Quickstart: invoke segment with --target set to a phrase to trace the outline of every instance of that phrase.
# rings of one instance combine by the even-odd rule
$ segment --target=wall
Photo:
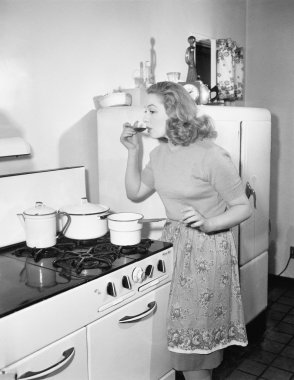
[[[285,268],[289,255],[289,247],[294,245],[294,179],[293,174],[294,116],[293,100],[294,74],[293,66],[294,56],[292,37],[294,33],[294,2],[290,0],[248,0],[247,23],[247,32],[246,105],[268,108],[272,115],[271,193],[270,202],[271,231],[270,238],[270,272],[278,274]],[[294,260],[291,260],[287,270],[282,275],[294,278]]]
[[[44,169],[82,164],[87,167],[89,195],[92,201],[97,201],[96,128],[96,115],[92,98],[97,95],[104,94],[120,87],[127,88],[134,88],[134,76],[139,69],[140,63],[150,59],[151,37],[155,40],[154,48],[156,55],[156,80],[165,80],[167,71],[180,71],[184,81],[187,73],[187,66],[184,59],[188,36],[196,34],[217,38],[230,36],[241,45],[245,46],[246,10],[246,2],[242,0],[108,0],[0,0],[0,136],[15,135],[22,135],[32,145],[32,154],[31,158],[0,159],[0,174]]]

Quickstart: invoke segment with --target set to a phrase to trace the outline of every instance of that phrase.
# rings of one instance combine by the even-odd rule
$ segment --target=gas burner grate
[[[127,255],[142,254],[147,253],[153,241],[149,239],[142,239],[141,242],[136,245],[128,246],[121,246],[119,249],[121,254],[123,255]]]
[[[93,269],[98,269],[107,270],[111,268],[113,262],[121,256],[119,250],[113,251],[111,252],[103,250],[97,251],[97,247],[91,247],[90,249],[86,250],[69,251],[65,252],[59,257],[55,259],[52,263],[54,267],[59,268],[66,272],[73,271],[78,275],[85,271]]]
[[[67,242],[68,243],[57,243],[55,246],[46,248],[33,248],[26,246],[18,248],[17,248],[13,251],[13,255],[17,257],[32,257],[36,263],[42,259],[47,258],[53,258],[60,254],[61,254],[65,251],[63,250],[70,250],[74,249],[75,244],[71,243]]]

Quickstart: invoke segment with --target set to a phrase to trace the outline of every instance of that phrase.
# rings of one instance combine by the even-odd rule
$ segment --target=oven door
[[[126,380],[134,379],[143,380],[174,379],[174,371],[172,370],[169,352],[167,348],[166,329],[166,313],[169,294],[170,282],[154,290],[118,309],[108,314],[87,327],[89,350],[89,379]]]
[[[0,370],[0,380],[10,379],[33,380],[45,379],[64,380],[88,380],[87,357],[87,352],[86,329],[83,328],[55,342],[50,345],[35,352],[11,365]],[[30,339],[34,339],[33,335]],[[43,329],[46,329],[45,324]],[[58,324],[58,317],[56,322]]]

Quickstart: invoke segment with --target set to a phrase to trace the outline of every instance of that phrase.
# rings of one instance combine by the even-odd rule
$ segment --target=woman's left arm
[[[215,232],[233,227],[239,224],[249,218],[252,214],[252,209],[249,201],[245,194],[228,202],[228,209],[223,213],[214,217],[206,218],[200,213],[196,210],[191,207],[188,207],[182,210],[183,215],[182,222],[194,228],[197,228],[203,232],[208,233]]]

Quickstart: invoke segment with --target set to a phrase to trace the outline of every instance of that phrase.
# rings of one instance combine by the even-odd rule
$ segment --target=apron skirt
[[[222,359],[222,350],[231,345],[247,346],[247,340],[239,281],[238,260],[232,232],[229,230],[206,234],[194,228],[189,227],[180,222],[168,220],[165,225],[161,240],[173,243],[174,253],[174,268],[170,291],[167,315],[167,329],[168,349],[173,353],[172,357],[176,370],[187,370],[208,369],[217,367]]]

